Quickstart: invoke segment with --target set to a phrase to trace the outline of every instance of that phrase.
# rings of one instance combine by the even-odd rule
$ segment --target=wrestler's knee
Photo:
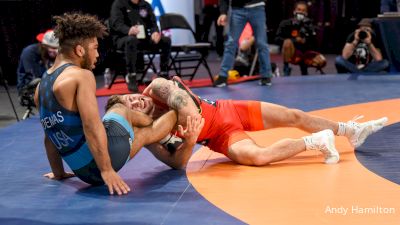
[[[286,39],[283,41],[282,48],[285,49],[293,49],[294,47],[293,41],[290,39]]]
[[[228,157],[232,160],[238,163],[243,165],[254,166],[259,166],[263,165],[268,164],[268,157],[265,157],[261,148],[253,143],[249,143],[245,144],[241,144],[234,146],[236,145],[231,146],[228,153]]]
[[[297,109],[288,109],[287,112],[287,125],[291,127],[296,127],[303,122],[302,121],[302,120],[305,113],[301,110]]]

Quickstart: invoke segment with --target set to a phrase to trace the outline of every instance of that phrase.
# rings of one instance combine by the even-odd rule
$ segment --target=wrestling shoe
[[[292,68],[287,65],[288,66],[285,65],[283,69],[283,72],[284,76],[290,76],[291,74],[291,72]]]
[[[136,77],[136,73],[130,73],[125,76],[125,80],[127,84],[128,88],[128,90],[134,93],[137,93],[138,91],[138,89]]]
[[[259,85],[262,86],[270,86],[272,85],[271,78],[272,77],[262,77],[259,81]]]
[[[223,87],[227,86],[227,77],[219,75],[217,79],[217,80],[214,81],[213,86],[216,87]]]
[[[322,152],[324,156],[326,165],[327,164],[334,164],[338,162],[340,158],[339,154],[335,147],[335,137],[332,131],[332,130],[327,129],[316,133],[314,133],[310,136],[306,137],[303,138],[305,142],[307,151],[308,150],[318,150]]]
[[[363,123],[357,123],[356,121],[364,117],[362,116],[358,116],[351,120],[346,123],[346,130],[345,135],[349,140],[349,141],[354,148],[356,148],[362,145],[365,141],[368,136],[382,129],[388,120],[388,118],[387,117],[383,117],[379,119],[375,120],[368,121]]]

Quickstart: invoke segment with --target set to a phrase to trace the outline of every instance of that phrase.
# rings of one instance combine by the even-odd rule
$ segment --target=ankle
[[[338,129],[336,135],[341,136],[345,136],[346,132],[346,123],[342,122],[338,122]]]

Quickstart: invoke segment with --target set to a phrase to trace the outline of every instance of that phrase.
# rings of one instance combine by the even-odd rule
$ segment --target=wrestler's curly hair
[[[89,14],[84,14],[80,12],[74,12],[70,13],[66,13],[60,16],[55,16],[52,18],[56,21],[56,26],[54,30],[55,36],[59,39],[60,49],[59,49],[61,53],[71,51],[76,45],[80,44],[84,44],[85,40],[93,38],[102,38],[108,34],[107,29],[104,24],[101,23],[97,17]]]

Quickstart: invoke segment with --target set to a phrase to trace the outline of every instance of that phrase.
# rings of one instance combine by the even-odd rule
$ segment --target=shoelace
[[[354,122],[354,123],[358,120],[364,118],[364,115],[358,115],[354,117],[352,117],[354,118],[347,122]]]
[[[357,121],[365,117],[363,116],[365,115],[358,115],[354,117],[352,117],[354,118],[350,120],[346,123],[351,126],[356,127],[358,128],[360,123],[356,122]]]

